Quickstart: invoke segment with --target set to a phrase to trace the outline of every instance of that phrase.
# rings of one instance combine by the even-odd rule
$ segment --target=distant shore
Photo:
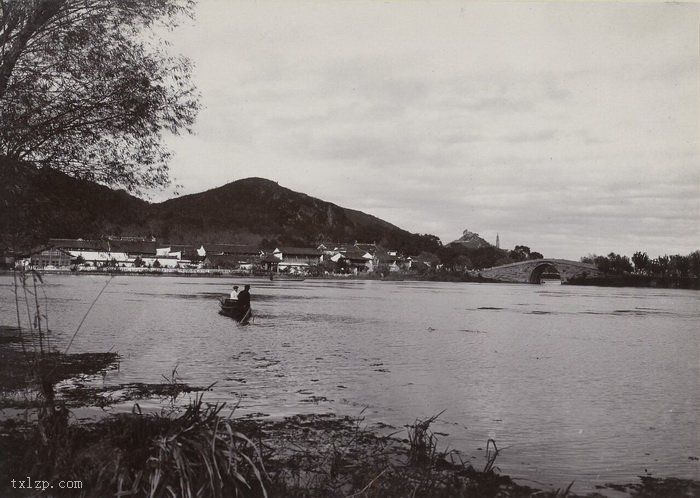
[[[567,285],[593,286],[614,287],[658,288],[673,288],[695,290],[700,290],[700,279],[689,277],[663,277],[640,275],[611,275],[606,277],[592,278],[576,278],[569,281]]]

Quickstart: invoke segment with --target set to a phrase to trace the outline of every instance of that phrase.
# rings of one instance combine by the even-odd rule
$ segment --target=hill
[[[181,243],[191,239],[225,242],[258,243],[268,241],[274,241],[290,245],[316,243],[323,240],[342,241],[357,240],[378,242],[390,238],[411,238],[412,234],[378,218],[358,211],[347,209],[283,187],[274,182],[261,178],[247,178],[204,192],[173,199],[151,206],[152,230],[175,243]]]
[[[451,242],[450,245],[457,245],[465,247],[471,249],[476,249],[488,247],[493,245],[482,238],[476,233],[471,232],[468,230],[464,230],[462,237],[456,240]]]
[[[106,235],[154,235],[163,243],[181,244],[202,242],[219,243],[310,245],[323,241],[347,242],[352,241],[375,242],[413,254],[425,250],[434,250],[441,245],[435,236],[413,234],[369,214],[339,206],[286,188],[264,178],[247,178],[204,192],[172,199],[159,203],[150,203],[122,191],[118,191],[90,182],[76,179],[48,168],[36,169],[13,163],[0,165],[0,231],[3,248],[26,248],[39,245],[50,238],[91,238]]]
[[[47,167],[37,169],[15,162],[0,160],[0,252],[9,249],[26,250],[44,243],[50,238],[93,238],[108,233],[117,233],[127,227],[141,227],[146,221],[149,204],[121,190],[115,190],[87,181],[76,179]]]

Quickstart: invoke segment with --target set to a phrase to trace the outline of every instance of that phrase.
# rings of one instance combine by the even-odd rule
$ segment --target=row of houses
[[[160,244],[154,238],[117,238],[111,237],[97,240],[73,239],[50,239],[46,247],[31,255],[31,264],[36,268],[81,266],[106,267],[189,268],[222,268],[249,271],[260,270],[268,272],[297,273],[307,273],[314,267],[354,274],[373,271],[379,267],[384,267],[389,271],[411,268],[411,258],[403,258],[394,251],[385,250],[375,244],[326,242],[315,247],[300,247],[280,246],[268,251],[252,245],[221,244],[173,245]]]

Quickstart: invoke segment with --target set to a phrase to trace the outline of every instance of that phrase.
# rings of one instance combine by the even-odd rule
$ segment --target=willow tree
[[[169,153],[163,142],[163,134],[190,131],[199,108],[198,96],[190,78],[192,66],[188,59],[168,53],[168,45],[158,34],[175,27],[180,18],[193,15],[192,0],[0,0],[0,160],[53,167],[74,176],[129,190],[137,193],[146,188],[166,186],[169,182]]]

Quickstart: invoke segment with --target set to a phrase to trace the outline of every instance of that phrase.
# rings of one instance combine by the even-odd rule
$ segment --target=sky
[[[180,196],[197,193],[252,175],[277,181],[281,186],[376,216],[412,232],[437,234],[444,244],[459,238],[466,228],[493,243],[499,233],[502,249],[524,244],[548,257],[575,259],[591,254],[648,252],[650,256],[687,253],[700,248],[700,3],[675,3],[379,1],[257,1],[199,0],[195,17],[168,34],[173,50],[191,58],[203,106],[193,134],[167,138],[174,155],[170,170]],[[153,194],[153,202],[172,197],[173,189]]]

